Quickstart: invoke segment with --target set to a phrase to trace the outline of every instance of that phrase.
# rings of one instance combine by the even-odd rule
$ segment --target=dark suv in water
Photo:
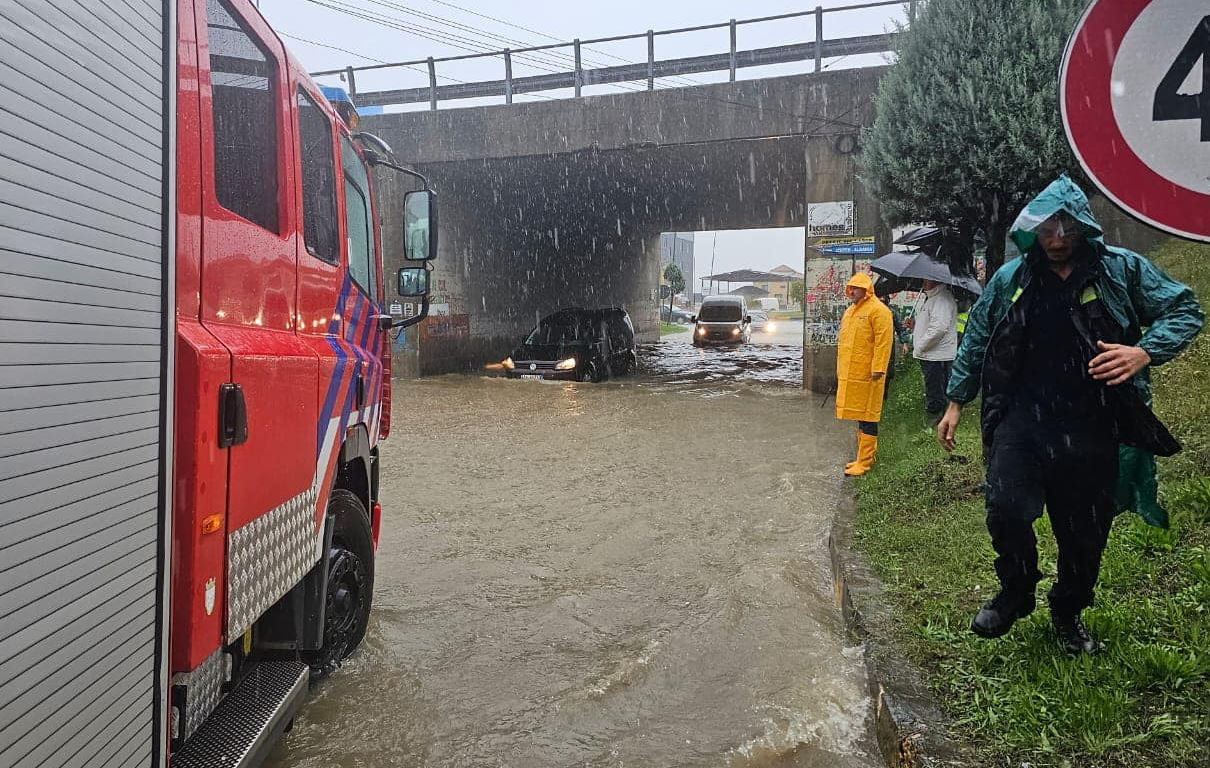
[[[565,308],[543,318],[504,362],[504,367],[509,377],[527,379],[557,379],[599,382],[613,375],[627,375],[638,366],[633,324],[624,309],[612,307],[599,309]]]

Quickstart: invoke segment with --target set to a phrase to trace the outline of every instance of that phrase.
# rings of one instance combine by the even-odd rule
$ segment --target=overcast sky
[[[742,4],[729,0],[664,0],[555,1],[545,0],[308,0],[258,0],[261,11],[309,72],[386,62],[391,63],[571,40],[587,39],[725,22],[732,18],[742,19],[854,4],[854,0],[750,0]],[[803,246],[802,229],[720,232],[714,257],[715,272],[744,268],[768,269],[784,263],[801,269]],[[815,37],[814,16],[739,26],[736,45],[740,50],[809,41]],[[880,33],[905,17],[900,5],[825,15],[825,38]],[[656,57],[661,59],[724,52],[730,47],[728,29],[656,37]],[[438,64],[439,82],[499,79],[504,75],[501,57]],[[358,74],[357,86],[361,91],[428,85],[427,70],[422,66]],[[583,51],[586,66],[646,60],[646,40],[591,45]],[[569,59],[553,51],[528,62],[514,55],[514,77],[570,68]],[[739,70],[740,79],[809,71],[810,63]],[[698,235],[696,257],[698,274],[708,273],[715,234]],[[879,63],[880,56],[824,61],[830,69]],[[689,81],[701,83],[727,79],[726,72],[690,76]],[[442,108],[500,102],[495,100],[442,103]],[[601,86],[584,93],[609,91],[616,86]],[[676,88],[684,81],[656,84]],[[323,77],[322,81],[339,85],[339,80]],[[571,94],[551,93],[544,97],[565,97]],[[516,101],[543,96],[518,96]]]

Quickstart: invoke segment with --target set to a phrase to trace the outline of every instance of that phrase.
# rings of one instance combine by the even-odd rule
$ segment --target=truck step
[[[299,661],[263,662],[248,673],[233,691],[227,694],[197,732],[170,759],[170,768],[254,768],[262,763],[295,715],[305,697],[309,675],[309,666]]]

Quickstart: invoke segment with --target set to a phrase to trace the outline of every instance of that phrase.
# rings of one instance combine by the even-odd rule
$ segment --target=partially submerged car
[[[510,378],[568,380],[600,382],[612,376],[630,374],[637,366],[637,354],[633,324],[623,308],[611,307],[597,309],[565,308],[543,318],[502,364]]]
[[[740,344],[750,342],[752,317],[746,314],[742,296],[709,296],[704,299],[697,315],[690,319],[695,325],[693,336],[693,345],[698,346],[724,344]]]

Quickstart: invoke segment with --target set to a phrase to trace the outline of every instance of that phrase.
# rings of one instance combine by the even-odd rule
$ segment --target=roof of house
[[[754,298],[769,297],[769,292],[756,286],[748,285],[736,289],[731,291],[726,295],[735,295],[747,298]]]
[[[788,275],[783,273],[769,272],[747,269],[743,269],[721,274],[704,276],[699,279],[720,282],[788,282],[800,278],[801,276]]]

